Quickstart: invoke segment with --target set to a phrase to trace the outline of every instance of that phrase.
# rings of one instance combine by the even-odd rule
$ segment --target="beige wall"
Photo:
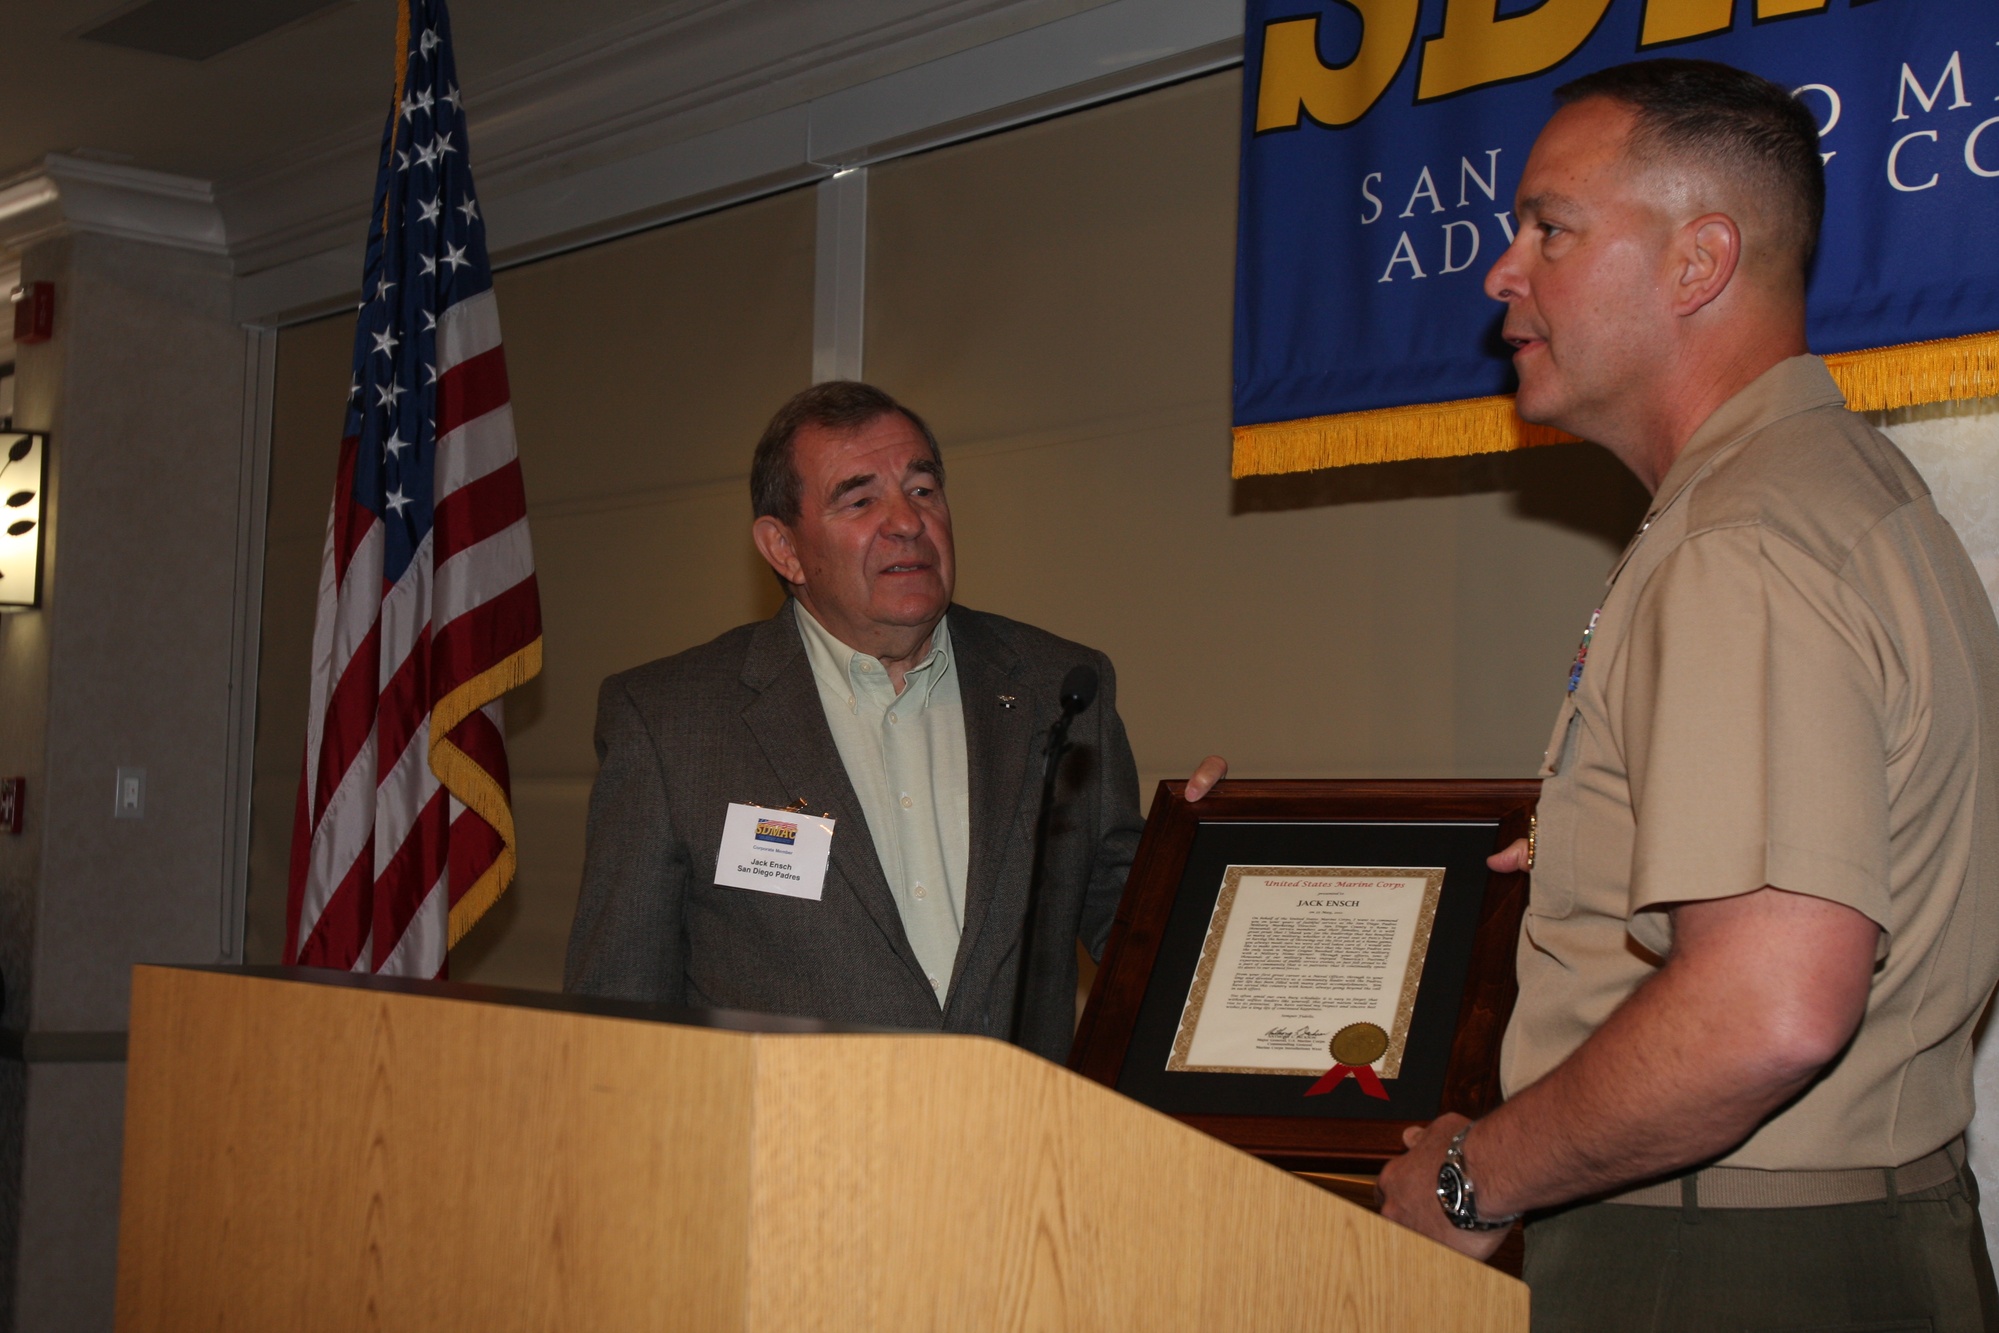
[[[1580,445],[1502,457],[1235,483],[1228,478],[1229,352],[1238,76],[1229,73],[874,169],[871,180],[866,374],[929,415],[946,449],[965,603],[1025,619],[1108,650],[1119,669],[1120,702],[1147,786],[1217,749],[1245,776],[1526,774],[1537,760],[1576,641],[1616,549],[1642,512],[1643,494],[1603,453]],[[508,720],[524,861],[517,886],[453,958],[456,977],[554,987],[580,866],[595,689],[603,674],[697,643],[775,606],[747,538],[746,462],[761,421],[810,371],[812,195],[802,191],[504,274],[499,284],[547,631],[547,674],[509,701]],[[302,676],[277,647],[310,638],[310,593],[282,601],[277,592],[286,452],[317,453],[304,496],[315,562],[346,369],[345,332],[289,331],[282,340],[265,665]],[[282,918],[284,856],[303,724],[302,689],[267,678],[260,724],[253,915]]]
[[[1568,661],[1614,552],[1642,514],[1643,492],[1602,452],[1581,446],[1526,455],[1231,484],[1228,476],[1229,364],[1239,75],[1228,73],[877,169],[871,178],[867,374],[929,415],[946,444],[960,552],[960,600],[1036,623],[1107,650],[1120,670],[1121,703],[1145,781],[1183,773],[1211,749],[1228,755],[1240,776],[1529,774],[1546,738]]]
[[[290,836],[303,759],[313,618],[344,407],[350,380],[352,315],[341,315],[284,332],[279,339],[274,397],[253,781],[249,885],[244,942],[246,962],[273,963],[282,956]]]

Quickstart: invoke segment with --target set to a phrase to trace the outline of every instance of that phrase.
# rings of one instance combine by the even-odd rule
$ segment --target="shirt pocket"
[[[1557,716],[1537,776],[1544,779],[1554,776],[1565,768],[1570,757],[1565,753],[1577,714],[1573,694],[1565,697]]]

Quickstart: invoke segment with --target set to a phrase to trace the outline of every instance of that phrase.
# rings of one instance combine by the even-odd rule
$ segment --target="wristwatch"
[[[1444,1163],[1439,1169],[1436,1193],[1446,1215],[1455,1226],[1463,1230],[1488,1231],[1506,1228],[1519,1220],[1520,1214],[1488,1219],[1479,1216],[1475,1200],[1475,1187],[1467,1175],[1462,1147],[1471,1126],[1467,1125],[1456,1134],[1448,1147]]]

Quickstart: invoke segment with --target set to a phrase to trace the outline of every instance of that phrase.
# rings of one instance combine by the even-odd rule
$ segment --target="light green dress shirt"
[[[898,696],[881,661],[849,647],[827,630],[799,603],[795,614],[834,741],[863,810],[885,878],[895,898],[907,937],[941,1005],[947,996],[962,929],[969,848],[968,763],[962,702],[946,617],[934,630],[929,655],[906,672],[904,690]]]

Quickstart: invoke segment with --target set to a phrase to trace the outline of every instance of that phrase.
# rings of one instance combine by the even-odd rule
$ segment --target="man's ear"
[[[760,553],[782,580],[791,585],[799,585],[805,581],[802,563],[798,556],[788,527],[774,516],[765,515],[755,518],[752,529],[753,541]]]
[[[1726,290],[1739,268],[1742,252],[1742,233],[1736,222],[1725,214],[1711,213],[1687,222],[1678,235],[1672,298],[1673,314],[1691,316],[1719,297]]]

